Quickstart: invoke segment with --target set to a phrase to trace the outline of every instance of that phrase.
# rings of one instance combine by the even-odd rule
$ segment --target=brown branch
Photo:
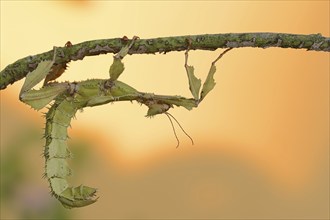
[[[229,33],[225,34],[216,34],[194,35],[171,37],[167,37],[148,39],[138,39],[130,50],[128,54],[146,54],[165,53],[173,51],[182,51],[187,49],[188,45],[188,38],[191,43],[188,47],[192,50],[215,50],[219,48],[257,47],[262,48],[275,47],[286,48],[303,49],[328,52],[330,51],[330,38],[317,34],[306,35],[279,33]],[[57,48],[57,52],[56,63],[62,66],[71,61],[82,60],[84,57],[110,53],[117,53],[128,42],[127,38],[116,38],[112,39],[94,40],[80,43],[75,45],[71,45]],[[0,72],[0,89],[4,89],[9,85],[25,77],[27,73],[35,69],[40,61],[52,59],[53,54],[53,50],[36,55],[23,58],[9,65]]]

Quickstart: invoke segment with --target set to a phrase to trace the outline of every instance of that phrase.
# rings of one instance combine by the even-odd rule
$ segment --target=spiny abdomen
[[[79,103],[75,102],[64,96],[64,97],[57,99],[46,115],[46,125],[45,132],[46,144],[44,154],[46,160],[45,175],[49,182],[52,194],[67,208],[80,207],[94,203],[97,199],[92,199],[96,192],[96,189],[82,185],[77,187],[69,187],[67,179],[71,174],[71,171],[66,160],[72,156],[67,146],[67,137],[68,139],[67,129],[70,125],[71,120],[74,116],[77,110],[81,107]]]

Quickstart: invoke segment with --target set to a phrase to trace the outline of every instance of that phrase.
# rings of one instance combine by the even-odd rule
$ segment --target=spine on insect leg
[[[68,165],[67,160],[71,155],[67,145],[67,137],[68,139],[67,129],[70,125],[71,120],[74,116],[79,107],[72,101],[70,101],[64,97],[64,98],[56,100],[46,115],[46,125],[45,132],[46,144],[44,154],[46,162],[45,171],[45,176],[49,182],[52,194],[67,208],[80,207],[94,203],[97,200],[93,198],[96,192],[96,189],[86,186],[70,187],[66,179],[71,175],[71,170]]]

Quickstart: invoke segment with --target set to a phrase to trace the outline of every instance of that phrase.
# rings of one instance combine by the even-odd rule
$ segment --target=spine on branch
[[[164,37],[149,39],[138,39],[129,50],[129,54],[146,54],[165,53],[173,51],[180,51],[187,50],[188,46],[190,50],[215,50],[219,48],[257,47],[262,48],[275,47],[286,48],[303,49],[328,52],[330,51],[330,37],[324,37],[320,34],[302,35],[298,34],[276,33],[237,33],[215,34],[193,35],[170,37]],[[112,39],[107,39],[87,41],[73,45],[57,48],[55,64],[64,65],[71,61],[81,60],[86,56],[91,56],[110,53],[117,53],[125,44],[125,38],[116,38]],[[25,77],[27,73],[33,71],[41,60],[51,60],[53,54],[53,50],[47,52],[36,55],[23,58],[9,65],[0,72],[0,90],[4,89],[9,85]],[[188,44],[187,39],[190,43]]]

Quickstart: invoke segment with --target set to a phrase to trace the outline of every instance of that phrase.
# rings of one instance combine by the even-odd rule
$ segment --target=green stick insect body
[[[54,101],[46,115],[46,124],[45,133],[46,143],[44,153],[46,163],[45,170],[45,176],[49,182],[52,194],[67,208],[81,207],[89,205],[97,201],[96,195],[96,189],[91,187],[82,185],[75,187],[70,187],[67,179],[72,172],[68,165],[67,161],[71,156],[67,143],[68,134],[67,129],[70,125],[71,120],[77,111],[86,107],[91,107],[117,101],[135,101],[148,107],[147,117],[165,113],[173,126],[170,116],[177,122],[175,118],[166,111],[175,106],[181,106],[189,110],[197,106],[209,91],[212,90],[215,84],[213,77],[215,70],[215,62],[225,53],[231,49],[226,49],[212,64],[207,78],[200,94],[201,81],[194,76],[193,67],[187,65],[188,51],[186,53],[185,66],[189,81],[189,88],[194,98],[188,98],[177,96],[156,95],[152,93],[148,93],[140,92],[127,84],[117,80],[120,75],[124,70],[124,66],[121,60],[127,53],[137,39],[134,37],[130,44],[122,48],[120,52],[114,56],[114,60],[109,71],[110,75],[110,79],[93,79],[72,83],[68,82],[60,83],[55,82],[51,83],[46,82],[40,90],[31,90],[34,86],[47,76],[50,71],[55,75],[53,67],[55,65],[56,51],[54,47],[54,56],[53,60],[45,61],[40,62],[36,69],[32,72],[28,74],[20,93],[20,100],[31,106],[34,109],[39,110],[54,100]],[[179,124],[180,128],[185,132]]]
[[[66,161],[71,155],[67,145],[67,129],[70,125],[71,120],[79,109],[101,105],[111,102],[118,101],[136,101],[147,106],[149,108],[147,116],[151,116],[165,112],[174,105],[181,102],[185,103],[185,107],[189,109],[197,106],[195,99],[187,99],[177,96],[167,100],[167,96],[161,96],[139,92],[133,88],[122,82],[118,81],[109,82],[109,80],[92,79],[78,83],[68,84],[69,89],[74,91],[74,95],[68,91],[57,97],[54,103],[46,115],[46,127],[45,131],[46,143],[44,155],[46,160],[46,167],[45,176],[49,181],[51,190],[54,196],[65,206],[69,208],[85,206],[93,203],[97,200],[93,198],[97,190],[87,186],[69,187],[66,178],[72,173]]]

